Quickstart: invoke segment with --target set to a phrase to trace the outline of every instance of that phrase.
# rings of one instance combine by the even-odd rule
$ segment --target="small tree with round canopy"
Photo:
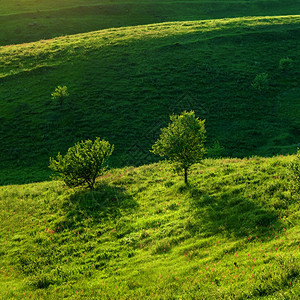
[[[112,153],[114,148],[115,147],[105,140],[100,140],[100,138],[96,138],[94,142],[90,140],[82,141],[75,144],[74,146],[69,148],[65,156],[62,156],[59,152],[56,159],[50,157],[50,163],[49,168],[54,171],[59,173],[59,177],[65,182],[67,186],[72,187],[87,185],[92,191],[94,188],[95,181],[98,176],[102,175],[106,168],[103,165]]]
[[[170,115],[170,122],[167,127],[161,129],[161,133],[159,138],[152,147],[150,151],[165,158],[175,166],[175,170],[180,174],[183,170],[185,184],[188,184],[188,170],[192,165],[201,161],[206,151],[205,150],[204,143],[206,138],[205,121],[196,117],[194,111],[189,112],[185,111],[180,115]]]

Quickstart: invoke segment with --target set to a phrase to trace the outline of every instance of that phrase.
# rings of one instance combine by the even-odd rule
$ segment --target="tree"
[[[59,152],[56,159],[50,157],[50,163],[49,168],[54,171],[59,173],[59,177],[65,182],[67,186],[72,187],[87,185],[92,191],[94,188],[95,181],[98,176],[102,175],[106,168],[103,165],[112,153],[115,145],[112,145],[107,141],[97,138],[94,142],[90,140],[82,141],[77,143],[72,147],[70,147],[64,157]]]
[[[288,58],[282,58],[281,60],[280,58],[279,64],[279,68],[281,71],[285,71],[292,70],[294,63],[294,61],[292,59]]]
[[[68,97],[69,95],[68,90],[67,92],[67,87],[65,86],[58,86],[54,89],[56,90],[52,93],[51,94],[52,100],[56,100],[57,99],[60,105],[61,106],[62,106],[64,99]]]
[[[253,81],[251,85],[252,85],[253,88],[261,92],[262,92],[269,89],[269,75],[266,73],[259,73],[261,74],[257,74]]]
[[[185,111],[180,115],[171,115],[170,118],[171,121],[166,128],[161,129],[161,133],[159,138],[152,147],[151,152],[166,158],[175,166],[175,170],[179,173],[183,171],[184,173],[184,181],[186,185],[188,182],[188,170],[192,165],[201,161],[205,152],[204,144],[206,137],[205,135],[206,131],[204,125],[205,121],[195,117],[194,111],[187,112]]]

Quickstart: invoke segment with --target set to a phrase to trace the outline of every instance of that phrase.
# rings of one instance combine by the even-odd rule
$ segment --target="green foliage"
[[[201,161],[205,153],[204,143],[206,138],[205,134],[206,132],[204,125],[205,121],[195,117],[194,111],[187,112],[185,111],[180,115],[171,115],[170,117],[171,123],[165,128],[161,129],[160,137],[152,147],[151,152],[166,158],[173,164],[178,172],[184,171],[185,177],[185,183],[187,183],[187,174],[188,170],[192,165]]]
[[[292,179],[291,183],[292,187],[292,190],[299,195],[300,193],[300,149],[298,149],[296,157],[290,164],[291,174],[292,172]]]
[[[294,61],[292,59],[288,58],[282,58],[281,60],[280,58],[279,65],[279,69],[283,71],[287,71],[292,69],[294,64]]]
[[[269,89],[269,75],[266,73],[259,73],[261,74],[257,74],[251,85],[252,85],[253,88],[261,92]]]
[[[106,168],[103,165],[112,153],[115,145],[112,145],[107,141],[97,138],[94,142],[90,140],[82,141],[77,143],[68,149],[67,153],[64,157],[59,153],[56,158],[50,158],[50,163],[49,168],[54,171],[59,173],[61,179],[70,187],[81,186],[87,184],[90,189],[94,188],[95,181],[98,176],[102,175]]]
[[[61,106],[63,103],[65,98],[69,97],[69,92],[68,94],[67,87],[65,86],[58,86],[54,89],[56,90],[52,93],[51,94],[52,100],[57,100]]]

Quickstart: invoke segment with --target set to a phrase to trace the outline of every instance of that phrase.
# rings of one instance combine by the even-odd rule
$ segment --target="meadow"
[[[286,1],[272,0],[232,1],[225,0],[221,1],[187,0],[177,1],[162,0],[158,1],[149,0],[145,1],[129,0],[115,0],[113,1],[103,0],[0,0],[0,22],[2,30],[0,32],[0,45],[13,44],[36,41],[43,39],[53,38],[59,36],[93,31],[102,29],[164,22],[211,19],[251,16],[266,16],[289,15],[299,14],[299,10],[300,4],[299,0],[284,0]]]
[[[49,179],[48,159],[59,152],[63,153],[77,141],[98,136],[115,144],[115,152],[110,163],[113,168],[155,162],[155,157],[148,152],[159,133],[161,127],[165,126],[171,114],[193,109],[197,116],[206,120],[210,153],[216,153],[214,148],[219,148],[218,155],[237,157],[257,155],[269,156],[295,153],[299,142],[300,125],[299,120],[299,56],[299,15],[275,17],[246,17],[214,20],[173,22],[108,29],[35,42],[0,47],[0,98],[0,129],[2,149],[0,167],[0,184],[22,183]],[[58,85],[67,85],[70,96],[61,107],[51,99],[51,94]],[[259,92],[251,86],[256,74],[269,73],[270,83],[268,90]],[[280,60],[287,57],[293,60],[293,69],[282,71],[279,67]]]
[[[80,299],[151,299],[296,299],[300,292],[299,277],[299,195],[295,195],[290,187],[289,163],[295,156],[279,156],[271,158],[254,157],[250,159],[207,159],[192,168],[189,187],[184,185],[182,176],[175,175],[169,165],[163,162],[134,168],[115,169],[98,179],[96,189],[92,192],[81,189],[66,189],[62,183],[57,181],[14,186],[0,187],[0,241],[1,247],[0,266],[0,298],[5,299]]]
[[[162,0],[158,1],[116,0],[0,0],[0,295],[2,299],[294,299],[300,295],[299,269],[300,199],[291,184],[290,164],[300,144],[300,84],[300,1],[257,0],[247,1]],[[174,173],[171,166],[155,157],[149,150],[173,113],[178,114],[185,110],[194,110],[197,117],[204,119],[207,132],[207,155],[201,163],[193,166],[189,175],[189,185],[184,184],[183,177]],[[97,137],[107,140],[116,147],[108,162],[110,169],[97,180],[94,192],[79,188],[68,188],[60,181],[50,180],[49,159],[59,152],[63,154],[76,142]],[[61,103],[50,96],[57,86],[66,86],[69,94]],[[255,86],[255,77],[268,80]]]

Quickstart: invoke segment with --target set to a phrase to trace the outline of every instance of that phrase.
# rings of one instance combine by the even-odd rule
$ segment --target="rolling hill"
[[[289,163],[294,156],[283,156],[271,158],[231,159],[207,159],[192,168],[190,176],[190,186],[184,186],[182,177],[175,175],[169,165],[162,163],[113,170],[98,180],[95,192],[90,192],[80,189],[66,189],[61,182],[50,182],[0,187],[0,299],[77,299],[81,298],[94,299],[258,299],[296,299],[300,292],[299,275],[299,195],[294,195],[290,185]]]
[[[0,166],[0,182],[4,184],[46,180],[50,174],[47,168],[49,157],[65,150],[79,140],[99,136],[115,144],[115,152],[111,162],[111,166],[138,165],[155,161],[148,151],[159,134],[159,129],[168,122],[169,114],[194,109],[198,117],[206,119],[209,148],[219,144],[219,155],[237,157],[294,153],[299,145],[300,124],[299,119],[299,49],[300,17],[295,15],[272,17],[248,17],[213,20],[173,22],[108,29],[35,42],[0,47],[0,120],[1,157]],[[61,107],[51,100],[51,94],[57,85],[66,85],[71,95]],[[251,86],[256,74],[268,73],[270,80],[269,89],[259,92]],[[291,70],[282,71],[278,68],[280,60],[288,57],[294,61]]]
[[[290,165],[300,141],[300,1],[257,0],[245,1],[164,0],[160,1],[112,0],[0,0],[0,278],[0,299],[296,299],[300,293],[299,271],[299,196],[292,187]],[[149,150],[172,113],[180,113],[185,110],[194,110],[198,118],[206,119],[208,157],[191,168],[188,186],[183,184],[183,178],[173,173],[171,166],[158,160]],[[109,162],[110,170],[98,179],[94,191],[87,191],[82,188],[69,189],[60,181],[49,181],[49,157],[65,151],[76,142],[97,137],[104,138],[116,146]],[[57,86],[66,86],[69,94],[61,103],[50,96]]]
[[[174,1],[166,0],[157,1],[151,0],[144,1],[132,0],[116,0],[112,1],[104,0],[11,0],[0,0],[0,22],[2,30],[0,32],[0,45],[13,44],[37,41],[41,39],[46,39],[73,34],[93,31],[102,29],[164,22],[179,21],[184,21],[254,16],[296,15],[300,13],[300,0],[263,0],[239,1],[225,0],[221,1],[191,0]]]

